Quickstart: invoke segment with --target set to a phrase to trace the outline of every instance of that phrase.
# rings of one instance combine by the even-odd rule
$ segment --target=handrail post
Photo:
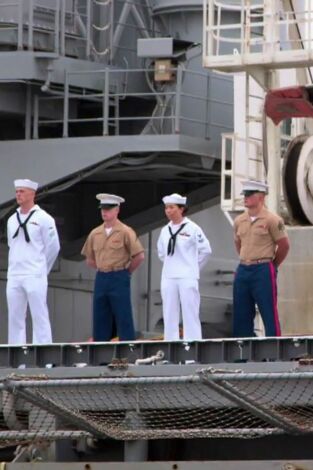
[[[233,133],[230,138],[231,153],[230,157],[231,163],[231,167],[229,172],[230,178],[230,190],[231,206],[234,210],[235,206],[235,195],[236,174],[237,170],[236,163],[237,138],[237,134]],[[226,161],[225,163],[225,170],[226,168]]]
[[[115,1],[111,0],[110,5],[110,21],[109,40],[109,62],[111,66],[113,63],[113,48],[114,28],[114,2]]]
[[[64,86],[64,100],[63,119],[63,138],[68,137],[68,128],[69,108],[69,84],[68,73],[65,69]]]
[[[39,124],[39,96],[36,94],[34,97],[34,107],[33,126],[33,139],[38,139],[39,135],[39,128],[38,130]]]
[[[56,0],[55,19],[55,29],[54,48],[54,52],[57,54],[59,54],[60,41],[60,0]]]
[[[18,50],[23,50],[23,0],[19,0],[18,5]]]
[[[119,126],[119,117],[120,119],[119,112],[119,96],[115,96],[114,99],[114,106],[115,126],[115,135],[119,135],[120,131]]]
[[[208,17],[207,15],[208,26],[207,41],[206,43],[207,45],[206,55],[210,56],[214,55],[214,13],[215,15],[214,8],[214,2],[212,1],[208,1],[207,6],[208,4],[207,10]]]
[[[92,20],[91,19],[92,11],[91,4],[91,0],[87,0],[87,4],[86,21],[86,58],[89,58],[91,54],[91,24]]]
[[[32,91],[31,84],[27,82],[26,89],[26,96],[25,119],[25,140],[30,140],[31,138],[31,127],[32,107]]]
[[[152,298],[151,284],[152,272],[152,254],[153,250],[152,243],[152,233],[151,229],[148,233],[148,252],[147,273],[147,294],[146,301],[147,299],[146,305],[145,326],[145,330],[149,332],[150,322],[150,317]]]
[[[206,55],[207,55],[207,47],[208,49],[207,40],[207,5],[206,0],[203,0],[202,2],[203,10],[202,29],[202,45],[203,43],[202,52],[202,59],[203,63],[204,63]]]
[[[220,200],[221,208],[223,209],[225,203],[226,195],[226,166],[226,149],[227,147],[226,142],[226,138],[225,134],[222,134],[221,155],[221,181],[220,196]]]
[[[181,129],[180,130],[180,126],[181,98],[182,78],[183,73],[182,66],[178,64],[177,69],[177,78],[176,85],[177,83],[176,94],[175,117],[175,133],[179,134]]]
[[[34,11],[33,0],[29,0],[29,16],[28,35],[28,50],[33,50],[33,15]]]
[[[61,5],[60,25],[61,47],[60,45],[61,52],[61,56],[65,56],[65,14],[65,2],[63,1],[62,0]]]
[[[105,70],[105,80],[104,84],[103,101],[103,136],[105,136],[109,135],[109,127],[108,123],[109,115],[109,70],[108,66]]]
[[[310,53],[312,49],[312,42],[311,44],[312,38],[312,33],[311,29],[312,25],[312,0],[309,0],[308,11],[308,20],[307,24],[308,36],[308,44],[307,48]]]

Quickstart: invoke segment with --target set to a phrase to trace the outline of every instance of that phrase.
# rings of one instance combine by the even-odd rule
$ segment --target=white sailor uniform
[[[179,339],[179,328],[180,306],[182,313],[184,336],[184,340],[198,340],[202,338],[201,325],[199,316],[200,302],[200,296],[198,282],[201,268],[203,267],[212,251],[208,240],[199,226],[188,218],[184,217],[181,223],[175,226],[171,221],[162,229],[157,243],[158,255],[163,264],[161,283],[161,293],[163,305],[164,333],[164,339],[168,341]]]
[[[8,344],[26,344],[26,321],[27,302],[29,305],[32,318],[33,334],[33,344],[52,343],[51,329],[47,304],[47,277],[57,257],[60,247],[59,239],[54,219],[36,204],[27,214],[22,214],[19,209],[8,219],[7,232],[9,251],[7,282],[8,322]]]

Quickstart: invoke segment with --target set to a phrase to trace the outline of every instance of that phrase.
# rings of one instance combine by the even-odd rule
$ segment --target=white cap
[[[163,198],[162,200],[164,204],[173,204],[182,205],[186,205],[187,201],[187,197],[184,197],[179,194],[175,193],[172,194],[164,197]]]
[[[252,180],[248,180],[246,181],[242,181],[242,190],[241,194],[244,194],[245,191],[251,191],[267,193],[268,191],[268,185],[264,182]]]
[[[97,198],[100,202],[100,207],[104,205],[114,206],[118,205],[118,207],[121,203],[125,202],[125,199],[119,196],[111,194],[110,194],[101,193],[96,195],[96,200]]]
[[[27,188],[37,191],[38,187],[38,183],[33,181],[29,179],[16,179],[15,181],[14,179],[14,184],[15,188]]]

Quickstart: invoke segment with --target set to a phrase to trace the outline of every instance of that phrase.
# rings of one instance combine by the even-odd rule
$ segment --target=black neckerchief
[[[13,234],[13,238],[16,238],[18,235],[20,227],[21,228],[23,229],[26,242],[29,243],[30,241],[30,239],[26,225],[29,220],[36,210],[32,210],[28,216],[22,224],[21,220],[20,215],[18,211],[16,211],[16,213],[19,225],[14,235]]]
[[[171,236],[169,240],[168,245],[167,253],[170,257],[171,256],[173,255],[175,250],[176,238],[179,233],[184,227],[187,223],[188,222],[184,223],[183,223],[177,231],[173,234],[173,233],[170,226],[168,227]]]

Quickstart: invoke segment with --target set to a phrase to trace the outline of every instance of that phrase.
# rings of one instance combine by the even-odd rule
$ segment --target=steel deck
[[[114,368],[122,368],[128,364],[152,363],[181,365],[196,364],[210,364],[262,362],[275,362],[296,361],[300,360],[305,364],[311,365],[311,357],[313,357],[313,336],[303,336],[299,337],[247,338],[235,339],[214,339],[192,342],[179,341],[175,342],[153,341],[118,342],[100,343],[68,343],[44,345],[25,345],[21,346],[5,345],[0,345],[0,368],[27,368],[34,367],[39,368],[101,366],[110,366]],[[160,351],[164,354],[161,360],[153,360]]]

